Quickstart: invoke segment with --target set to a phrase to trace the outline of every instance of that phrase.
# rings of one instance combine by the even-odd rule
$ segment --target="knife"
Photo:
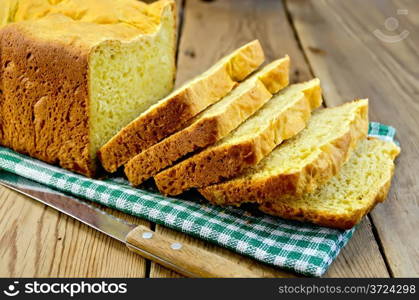
[[[145,258],[151,260],[187,277],[221,277],[225,278],[236,277],[260,277],[262,273],[231,261],[216,254],[187,243],[177,241],[152,231],[145,226],[132,224],[111,215],[81,200],[64,194],[28,179],[24,179],[14,174],[0,170],[0,184],[53,208],[121,242],[125,243],[128,248]],[[31,184],[19,184],[23,180]]]

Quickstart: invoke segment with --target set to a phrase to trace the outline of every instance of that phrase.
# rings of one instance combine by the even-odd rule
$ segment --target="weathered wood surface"
[[[288,53],[291,57],[292,73],[292,81],[294,82],[306,80],[312,78],[311,71],[298,44],[281,1],[273,0],[256,1],[252,0],[233,0],[213,1],[187,0],[184,9],[184,18],[182,31],[180,35],[180,42],[178,66],[178,84],[200,73],[226,53],[257,37],[261,42],[267,57],[267,62]],[[369,220],[365,220],[361,225],[358,231],[335,262],[326,275],[332,277],[342,276],[351,277],[388,277],[389,275],[377,244],[373,236]],[[171,277],[174,273],[152,263],[150,277]],[[172,237],[190,240],[197,240],[158,226],[157,231],[166,232]],[[251,259],[245,259],[224,251],[222,255],[229,255],[233,259],[237,259],[247,263],[252,263]],[[205,243],[196,241],[204,247],[212,247]]]
[[[302,45],[315,74],[321,78],[324,89],[325,98],[328,105],[336,105],[354,98],[370,97],[370,116],[372,120],[392,125],[397,128],[397,136],[401,144],[402,151],[397,161],[396,175],[393,181],[392,189],[385,203],[380,205],[370,214],[392,275],[398,277],[419,276],[419,236],[416,231],[419,226],[419,130],[419,73],[418,69],[419,59],[418,53],[419,37],[418,25],[419,13],[419,3],[415,1],[384,1],[380,0],[364,1],[360,0],[346,1],[315,1],[287,1],[289,10]],[[392,37],[399,36],[401,40],[393,42],[385,41]],[[386,39],[380,38],[376,30],[386,35]],[[396,22],[388,17],[394,17],[399,22],[398,29]],[[408,32],[408,36],[403,38],[403,31]]]
[[[1,186],[0,188],[0,277],[146,277],[146,260],[131,251],[123,244],[65,215],[38,202]],[[106,209],[106,211],[126,220],[138,224],[149,225],[149,223],[111,209]]]
[[[368,217],[361,223],[354,236],[325,275],[327,277],[364,277],[419,276],[419,241],[414,229],[419,227],[418,208],[419,180],[416,175],[419,168],[417,119],[419,107],[418,72],[415,68],[419,61],[417,50],[418,41],[417,24],[419,9],[415,1],[320,1],[298,0],[287,1],[285,7],[280,0],[220,0],[216,1],[186,0],[180,22],[181,26],[177,84],[181,83],[204,70],[223,55],[254,38],[259,38],[266,52],[268,61],[287,53],[291,56],[293,69],[292,78],[294,82],[309,79],[314,75],[321,78],[326,104],[332,106],[356,97],[371,97],[371,119],[396,126],[403,150],[400,157],[392,190],[386,203],[378,206],[371,216],[374,228]],[[32,276],[47,277],[51,276],[90,277],[110,276],[115,277],[178,277],[175,273],[143,259],[127,250],[125,245],[111,239],[66,216],[5,188],[0,187],[0,276]],[[260,272],[261,276],[288,276],[285,272],[264,265],[250,259],[157,225],[154,230],[180,240],[187,240]],[[392,44],[384,43],[371,33],[378,28],[388,33],[383,27],[386,18],[393,15],[399,19],[401,31],[407,29],[410,36],[401,42]],[[147,223],[107,208],[107,211],[136,223]],[[397,9],[408,9],[408,15],[397,15]],[[384,261],[388,262],[389,273]]]

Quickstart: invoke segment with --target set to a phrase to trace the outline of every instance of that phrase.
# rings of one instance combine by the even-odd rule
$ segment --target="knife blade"
[[[130,223],[109,214],[87,202],[65,194],[28,179],[23,179],[19,176],[5,171],[0,171],[0,184],[57,210],[117,240],[126,244],[129,249],[146,258],[188,277],[260,277],[261,273],[250,269],[211,252],[186,243],[177,241],[152,231],[147,227]],[[24,180],[24,185],[18,182]]]

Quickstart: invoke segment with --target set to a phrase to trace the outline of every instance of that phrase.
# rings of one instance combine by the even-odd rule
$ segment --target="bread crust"
[[[177,133],[157,144],[149,148],[132,158],[124,167],[124,171],[129,181],[133,186],[137,186],[147,179],[151,177],[167,166],[168,166],[187,153],[192,152],[205,147],[216,142],[219,136],[217,123],[219,121],[215,118],[208,118],[197,124],[192,128],[188,128]]]
[[[288,83],[289,58],[285,57],[272,71],[267,71],[266,76],[263,76],[263,83],[260,79],[255,80],[254,85],[247,91],[236,98],[235,101],[230,103],[222,113],[201,118],[194,122],[189,126],[165,139],[140,153],[130,160],[125,166],[125,174],[132,185],[136,186],[140,184],[145,180],[155,175],[164,168],[171,165],[180,158],[189,153],[213,144],[225,136],[256,111],[273,96],[269,91],[276,92],[285,87]],[[275,85],[271,84],[271,80],[275,82]],[[270,90],[266,89],[269,84]]]
[[[72,47],[52,41],[47,42],[33,37],[17,24],[8,25],[0,31],[1,51],[1,83],[3,95],[0,105],[1,132],[0,141],[2,145],[52,164],[58,164],[63,167],[93,177],[95,170],[89,155],[88,142],[89,129],[88,118],[88,49]]]
[[[50,38],[46,32],[39,33],[26,23],[16,22],[0,29],[0,144],[49,163],[58,164],[62,167],[93,178],[97,170],[97,164],[95,154],[90,150],[89,97],[89,57],[99,43],[111,43],[119,40],[108,40],[102,41],[103,37],[99,35],[98,41],[89,39],[85,40],[79,38],[76,34],[70,38],[66,35],[62,38]],[[156,11],[171,11],[174,18],[175,3],[170,0],[156,2],[150,5]],[[142,30],[148,31],[155,26],[145,26]],[[119,22],[119,18],[110,18],[114,22]],[[175,47],[172,48],[173,58],[175,53]],[[33,25],[38,20],[32,20]],[[173,36],[177,31],[173,30]]]
[[[332,214],[328,212],[319,212],[315,210],[311,210],[297,209],[291,206],[285,201],[266,201],[259,204],[259,209],[264,212],[271,215],[278,216],[285,219],[295,220],[304,222],[308,222],[322,226],[344,230],[352,228],[360,222],[364,216],[370,212],[377,204],[383,202],[386,198],[391,186],[391,182],[394,172],[394,164],[393,164],[387,179],[383,181],[382,185],[378,186],[367,195],[368,203],[365,207],[355,210],[349,214]]]
[[[329,143],[322,147],[318,157],[298,171],[291,173],[279,174],[271,176],[267,178],[251,179],[244,177],[218,184],[213,185],[200,189],[199,191],[208,201],[221,205],[239,205],[243,203],[254,202],[261,203],[267,199],[274,200],[279,199],[285,195],[291,195],[296,196],[313,191],[337,174],[343,165],[349,158],[359,141],[366,138],[368,130],[368,106],[366,102],[365,106],[360,107],[344,134],[336,138]]]
[[[157,186],[161,193],[167,195],[177,195],[190,188],[199,188],[231,178],[240,174],[247,168],[255,165],[273,149],[276,145],[293,136],[303,129],[306,125],[310,117],[312,109],[321,104],[321,98],[320,87],[318,87],[318,92],[314,92],[309,95],[301,95],[301,98],[294,105],[289,107],[285,110],[262,132],[258,136],[236,142],[232,144],[220,146],[216,144],[164,171],[158,174],[154,178]]]
[[[114,172],[129,160],[142,151],[158,142],[172,133],[177,131],[185,126],[186,122],[207,107],[222,98],[234,88],[238,82],[242,80],[259,66],[264,61],[264,54],[259,42],[257,40],[248,44],[229,61],[223,64],[214,72],[210,74],[202,80],[194,81],[188,86],[161,102],[153,106],[125,127],[98,151],[98,156],[105,170],[109,172]]]

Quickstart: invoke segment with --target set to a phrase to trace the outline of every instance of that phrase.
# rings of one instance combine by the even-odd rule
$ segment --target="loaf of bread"
[[[200,188],[239,175],[247,168],[255,165],[284,140],[291,138],[303,129],[310,118],[312,110],[322,104],[320,84],[319,79],[314,79],[308,82],[291,85],[272,98],[256,113],[223,139],[199,153],[158,174],[154,178],[159,191],[167,195],[177,195],[190,188]]]
[[[141,113],[172,90],[175,73],[175,51],[176,41],[174,0],[159,1],[149,5],[135,0],[71,0],[61,1],[39,0],[2,0],[2,26],[0,35],[0,144],[25,154],[88,176],[94,176],[97,169],[96,158],[97,150],[121,129]]]
[[[187,121],[212,104],[218,101],[229,93],[236,85],[259,67],[264,60],[264,54],[259,42],[256,40],[243,46],[222,59],[208,70],[185,84],[151,107],[124,128],[100,149],[98,154],[104,169],[109,172],[114,172],[134,156],[185,126]]]
[[[342,165],[346,162],[360,140],[364,140],[368,132],[368,100],[359,100],[336,107],[324,109],[314,112],[312,117],[307,127],[293,138],[286,141],[275,149],[257,165],[248,169],[245,173],[238,177],[228,181],[206,187],[200,190],[202,195],[211,202],[224,205],[237,205],[248,202],[257,202],[262,203],[268,199],[272,201],[291,195],[296,196],[313,191],[325,183],[338,173]]]
[[[179,131],[142,152],[130,160],[125,166],[125,174],[132,185],[136,186],[140,184],[145,180],[153,176],[166,167],[171,165],[185,155],[189,153],[208,146],[214,143],[224,137],[260,108],[277,92],[288,85],[289,77],[289,57],[287,57],[274,61],[244,81],[229,94],[221,100],[193,118],[186,128]]]
[[[340,172],[327,183],[314,192],[305,194],[299,197],[286,197],[281,199],[264,201],[260,205],[260,209],[266,213],[288,219],[311,222],[323,226],[341,229],[349,229],[359,223],[363,216],[373,209],[376,204],[384,201],[389,190],[394,169],[394,160],[401,150],[392,142],[387,142],[373,138],[369,138],[360,142],[356,150],[349,160],[342,168]]]

